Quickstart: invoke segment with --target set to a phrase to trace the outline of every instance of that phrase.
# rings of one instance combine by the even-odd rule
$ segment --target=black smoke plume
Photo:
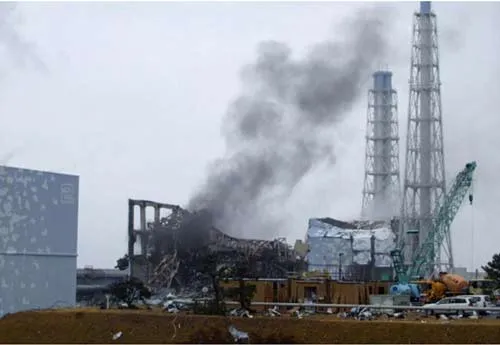
[[[323,162],[334,163],[332,130],[366,91],[363,85],[388,51],[384,25],[379,12],[375,10],[364,10],[344,22],[337,32],[338,41],[327,41],[314,45],[305,59],[293,59],[291,49],[285,44],[272,41],[263,42],[258,47],[258,57],[255,63],[244,68],[242,73],[243,93],[231,104],[225,117],[222,131],[225,139],[226,151],[224,157],[213,162],[205,182],[193,195],[187,207],[192,210],[204,209],[211,213],[215,226],[231,235],[246,237],[270,237],[276,235],[278,228],[286,225],[286,212],[283,208],[284,203],[304,176],[316,165]]]

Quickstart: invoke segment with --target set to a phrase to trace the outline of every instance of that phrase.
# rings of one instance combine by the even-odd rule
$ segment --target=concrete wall
[[[122,281],[127,279],[128,275],[128,271],[121,271],[117,269],[103,269],[86,268],[77,270],[76,302],[80,305],[96,305],[105,301],[105,293],[110,285],[116,282]]]
[[[75,304],[78,214],[78,176],[67,175],[0,166],[0,317],[5,314],[25,310]]]
[[[128,276],[128,271],[121,271],[117,269],[105,269],[85,268],[83,269],[77,269],[77,287],[80,286],[97,285],[105,287],[116,282],[126,280]]]

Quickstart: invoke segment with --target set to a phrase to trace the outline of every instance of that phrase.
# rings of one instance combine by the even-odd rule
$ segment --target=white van
[[[425,312],[430,315],[437,314],[464,314],[465,311],[460,308],[465,308],[474,306],[474,303],[472,299],[473,296],[456,296],[452,297],[446,297],[435,303],[426,304],[422,307]]]

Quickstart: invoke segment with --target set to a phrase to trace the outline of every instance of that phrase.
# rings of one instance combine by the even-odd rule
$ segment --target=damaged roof
[[[307,243],[309,248],[309,252],[307,258],[309,265],[309,270],[331,270],[342,261],[344,265],[368,265],[374,260],[373,264],[377,267],[389,267],[393,264],[390,255],[390,251],[395,248],[395,236],[388,222],[365,222],[365,229],[358,226],[364,224],[354,222],[348,223],[329,218],[325,222],[325,218],[319,219],[310,219],[307,234]]]
[[[339,220],[333,218],[327,217],[322,218],[318,218],[309,220],[317,220],[330,225],[343,229],[353,229],[368,230],[380,228],[387,226],[390,227],[389,222],[383,221],[376,221],[356,220],[348,222]]]

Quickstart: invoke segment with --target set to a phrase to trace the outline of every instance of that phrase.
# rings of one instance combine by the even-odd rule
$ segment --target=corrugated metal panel
[[[1,166],[0,168],[0,315],[35,308],[48,308],[54,305],[74,305],[76,293],[76,270],[78,211],[78,176],[67,175]]]
[[[365,230],[342,228],[318,219],[310,219],[307,234],[307,242],[309,249],[307,256],[308,263],[310,271],[327,271],[334,275],[341,265],[346,269],[349,265],[368,265],[374,255],[374,267],[389,267],[393,264],[389,252],[395,248],[395,236],[389,226]],[[371,243],[373,237],[374,243],[373,253],[372,252]]]

